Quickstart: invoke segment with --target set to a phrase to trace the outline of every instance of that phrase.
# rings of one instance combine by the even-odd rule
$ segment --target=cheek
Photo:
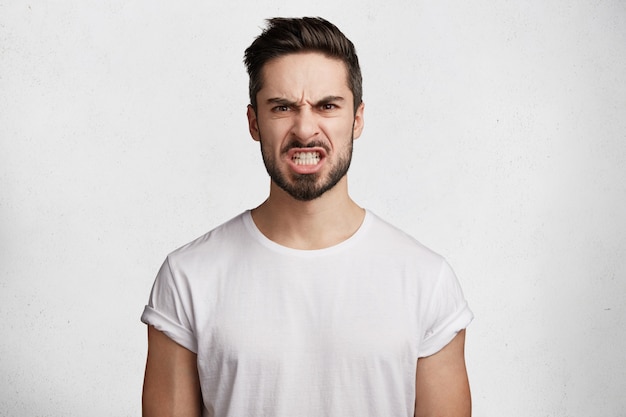
[[[352,122],[341,121],[336,123],[330,123],[324,126],[323,130],[327,137],[333,142],[337,143],[338,145],[344,142],[347,142],[351,140],[353,135],[353,126]]]
[[[288,120],[282,119],[275,120],[269,120],[262,124],[260,131],[264,138],[268,137],[267,138],[272,141],[279,141],[288,135],[291,129],[291,124]]]

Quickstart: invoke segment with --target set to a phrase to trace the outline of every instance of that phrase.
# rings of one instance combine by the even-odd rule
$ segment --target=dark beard
[[[335,186],[347,173],[350,167],[353,149],[353,140],[351,139],[347,152],[340,156],[336,166],[330,172],[325,182],[319,182],[320,174],[316,173],[312,174],[295,174],[291,175],[292,181],[290,182],[280,171],[277,167],[276,162],[271,155],[266,154],[263,145],[263,141],[260,139],[262,156],[267,171],[272,181],[296,200],[303,201],[310,201],[316,199]]]

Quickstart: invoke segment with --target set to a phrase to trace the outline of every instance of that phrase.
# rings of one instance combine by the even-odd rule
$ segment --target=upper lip
[[[326,152],[325,148],[318,146],[314,146],[316,147],[294,147],[290,148],[287,152],[287,156],[291,159],[293,158],[295,154],[299,153],[308,152],[315,152],[319,154],[320,158],[324,158],[326,156]]]

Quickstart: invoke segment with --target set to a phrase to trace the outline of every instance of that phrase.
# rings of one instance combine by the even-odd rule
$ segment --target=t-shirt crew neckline
[[[267,248],[273,251],[284,254],[301,256],[306,257],[314,257],[328,255],[341,251],[351,246],[360,240],[370,226],[372,221],[373,215],[369,210],[365,209],[365,215],[361,224],[354,234],[345,240],[335,245],[326,248],[309,250],[303,249],[297,249],[284,246],[273,241],[268,238],[259,230],[254,221],[251,214],[251,210],[244,211],[243,220],[246,227],[254,239]]]

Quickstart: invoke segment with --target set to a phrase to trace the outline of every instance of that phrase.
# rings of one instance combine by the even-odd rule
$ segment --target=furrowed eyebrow
[[[315,106],[319,106],[330,103],[335,102],[340,102],[344,101],[344,98],[339,96],[327,96],[318,101],[315,105]]]
[[[268,105],[269,104],[275,104],[283,106],[290,106],[288,107],[296,106],[296,103],[286,99],[282,98],[271,98],[267,100]]]
[[[269,98],[267,101],[268,104],[274,104],[283,106],[296,107],[300,107],[297,103],[284,98],[274,97],[276,98]],[[319,106],[330,103],[335,102],[342,102],[346,99],[340,96],[326,96],[313,105],[315,106]]]

